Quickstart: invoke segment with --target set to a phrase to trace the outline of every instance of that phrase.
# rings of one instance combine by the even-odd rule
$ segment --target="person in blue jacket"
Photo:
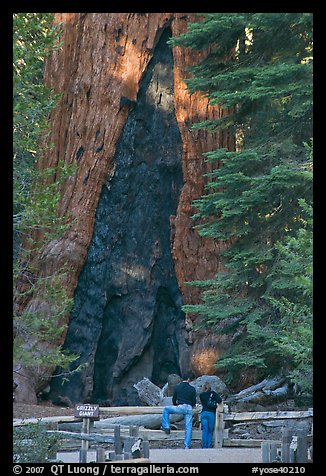
[[[209,382],[205,382],[202,388],[203,392],[199,395],[202,406],[201,416],[202,438],[202,448],[212,448],[214,427],[215,423],[216,412],[216,408],[217,404],[222,402],[221,396],[211,389],[211,386]],[[214,406],[210,406],[210,401],[215,402]]]

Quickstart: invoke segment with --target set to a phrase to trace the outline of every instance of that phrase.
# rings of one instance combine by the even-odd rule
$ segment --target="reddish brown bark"
[[[222,147],[232,150],[233,140],[229,134],[223,133],[210,133],[205,130],[191,130],[192,124],[209,119],[217,119],[227,113],[221,107],[208,105],[208,99],[201,93],[189,94],[186,89],[185,80],[189,74],[186,70],[187,67],[196,64],[205,54],[182,47],[175,47],[173,51],[175,62],[175,104],[176,114],[183,142],[183,174],[185,183],[181,195],[177,215],[174,221],[175,229],[175,238],[173,244],[173,254],[177,278],[186,304],[198,302],[199,292],[195,288],[185,286],[185,282],[199,279],[206,279],[213,276],[220,269],[220,251],[225,248],[225,244],[200,237],[195,228],[195,223],[191,217],[194,213],[193,201],[203,195],[206,180],[203,175],[209,172],[213,166],[205,162],[203,153]],[[196,20],[193,14],[188,15],[186,22],[183,14],[178,13],[172,25],[173,36],[178,36],[187,30],[187,23]]]
[[[114,159],[115,148],[128,114],[128,106],[120,103],[122,96],[132,101],[136,99],[141,77],[150,59],[158,37],[158,33],[169,19],[172,14],[158,13],[147,14],[127,13],[112,14],[108,13],[97,14],[93,13],[55,14],[55,21],[63,24],[63,46],[48,62],[46,69],[46,84],[58,91],[64,92],[60,103],[51,116],[52,133],[50,139],[54,145],[54,150],[40,163],[41,167],[53,166],[61,160],[68,164],[77,162],[78,166],[76,173],[68,180],[63,188],[60,209],[61,214],[71,214],[74,220],[70,231],[58,242],[48,243],[43,256],[49,273],[63,261],[68,261],[71,271],[67,285],[71,294],[76,286],[78,275],[84,263],[91,238],[95,219],[95,213],[101,189],[107,176],[114,173]]]

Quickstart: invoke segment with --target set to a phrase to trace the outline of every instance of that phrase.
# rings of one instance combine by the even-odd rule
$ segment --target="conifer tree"
[[[65,165],[61,160],[57,166],[41,170],[36,163],[42,155],[46,140],[41,143],[41,134],[46,137],[48,115],[56,104],[59,96],[44,85],[43,78],[44,61],[46,56],[58,46],[59,26],[53,25],[53,14],[45,13],[14,13],[13,18],[13,197],[13,270],[14,302],[13,325],[14,331],[13,356],[18,368],[23,365],[34,368],[44,365],[51,366],[59,364],[66,366],[77,357],[65,354],[60,345],[47,346],[48,342],[55,342],[65,330],[65,326],[60,325],[60,318],[72,308],[72,298],[68,296],[62,282],[66,271],[64,266],[55,274],[48,276],[38,275],[33,266],[33,258],[37,253],[41,253],[44,246],[51,238],[61,236],[68,227],[69,223],[66,216],[59,216],[57,207],[60,199],[60,185],[73,171],[75,167]],[[36,295],[41,296],[44,305],[40,311],[25,305]],[[55,174],[59,177],[56,181],[49,181]],[[47,347],[42,349],[40,343]]]
[[[171,40],[172,46],[180,45],[196,49],[209,48],[210,52],[206,59],[191,69],[191,77],[186,80],[189,93],[201,91],[209,97],[210,103],[231,109],[233,113],[218,120],[199,123],[193,127],[211,130],[232,128],[237,139],[237,151],[221,149],[206,153],[207,159],[217,166],[207,177],[206,193],[193,204],[196,210],[194,218],[199,234],[218,240],[229,240],[232,244],[224,254],[226,271],[217,275],[214,280],[189,283],[203,288],[202,302],[196,305],[184,306],[185,311],[198,314],[200,324],[219,333],[231,333],[232,339],[229,350],[217,364],[221,368],[227,368],[229,376],[238,379],[244,369],[252,368],[258,378],[283,371],[295,382],[299,382],[298,373],[310,374],[311,359],[307,358],[303,365],[295,351],[290,351],[290,337],[293,333],[300,299],[292,279],[285,276],[285,261],[290,268],[303,252],[299,245],[295,259],[290,252],[291,246],[302,234],[304,216],[303,203],[310,209],[312,205],[312,158],[307,144],[311,143],[312,129],[312,13],[209,13],[200,15],[199,21],[189,25],[188,32]],[[302,344],[309,354],[311,343],[311,293],[306,296],[307,311],[302,319]],[[280,303],[287,298],[286,312]],[[300,269],[294,271],[300,281]],[[309,233],[305,239],[312,239]],[[303,277],[307,273],[301,269]]]

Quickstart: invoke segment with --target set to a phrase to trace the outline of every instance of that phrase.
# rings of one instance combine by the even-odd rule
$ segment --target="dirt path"
[[[150,461],[153,463],[219,463],[261,463],[261,448],[222,448],[220,449],[193,449],[189,450],[179,449],[166,450],[156,449],[150,450]]]
[[[201,463],[261,463],[261,448],[222,448],[220,449],[192,449],[188,450],[180,449],[150,449],[150,456],[149,458],[151,463],[159,463],[163,464],[176,463],[196,464]],[[79,453],[77,452],[62,452],[58,454],[58,459],[65,463],[78,463]],[[87,460],[88,462],[95,461],[95,451],[89,451]]]

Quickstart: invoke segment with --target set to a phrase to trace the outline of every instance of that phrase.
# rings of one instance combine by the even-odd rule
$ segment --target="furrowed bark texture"
[[[186,68],[199,60],[199,54],[184,48],[166,46],[166,39],[186,31],[188,22],[196,20],[190,13],[57,13],[54,20],[63,26],[63,44],[47,61],[45,73],[46,84],[63,95],[50,117],[51,131],[49,140],[55,146],[38,161],[41,169],[54,166],[61,160],[68,164],[77,164],[76,172],[62,186],[60,215],[71,215],[71,228],[62,238],[48,243],[36,264],[45,276],[56,272],[64,262],[68,264],[66,287],[70,296],[75,296],[75,308],[70,317],[67,335],[61,336],[66,348],[81,353],[80,363],[88,363],[88,369],[73,377],[65,389],[58,391],[59,383],[53,385],[52,393],[56,399],[60,393],[72,401],[93,397],[116,403],[123,389],[145,376],[153,379],[154,383],[161,384],[169,373],[175,373],[191,368],[195,374],[214,372],[213,364],[219,352],[218,339],[191,333],[191,321],[185,322],[181,304],[198,302],[199,291],[184,284],[188,281],[213,277],[220,268],[220,252],[228,245],[201,238],[194,228],[192,201],[204,194],[205,174],[210,166],[204,162],[203,153],[221,147],[233,148],[233,138],[227,134],[209,134],[205,131],[190,130],[193,123],[228,113],[217,106],[209,106],[207,99],[198,93],[190,96],[185,89]],[[34,372],[33,381],[16,375],[16,401],[32,401],[42,376]],[[122,403],[132,402],[135,396],[126,391]],[[142,233],[132,236],[137,220]],[[96,293],[96,316],[90,311]],[[135,282],[141,279],[143,288],[137,288]],[[102,281],[97,283],[101,272],[104,276]],[[83,339],[78,342],[78,333],[83,334]],[[135,246],[143,241],[143,248]]]

